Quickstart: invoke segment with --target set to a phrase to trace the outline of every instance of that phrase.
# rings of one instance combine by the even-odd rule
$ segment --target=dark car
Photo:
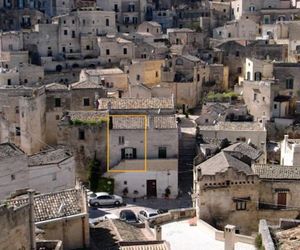
[[[121,210],[119,218],[120,218],[120,220],[130,223],[137,223],[138,221],[138,220],[135,214],[132,210],[127,209],[125,210]]]

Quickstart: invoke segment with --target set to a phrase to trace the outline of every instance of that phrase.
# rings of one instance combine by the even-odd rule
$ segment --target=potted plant
[[[165,198],[169,198],[169,197],[171,193],[171,191],[169,187],[168,186],[165,190]]]
[[[123,196],[126,197],[128,193],[128,189],[129,188],[125,187],[122,192],[123,192]]]
[[[134,190],[133,194],[134,194],[133,202],[136,202],[137,197],[139,193],[137,190]]]

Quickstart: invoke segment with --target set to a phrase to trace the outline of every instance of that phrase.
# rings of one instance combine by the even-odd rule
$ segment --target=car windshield
[[[92,198],[93,198],[97,196],[95,193],[93,193],[88,196]]]
[[[157,213],[151,213],[150,212],[149,217],[152,217],[158,215]]]

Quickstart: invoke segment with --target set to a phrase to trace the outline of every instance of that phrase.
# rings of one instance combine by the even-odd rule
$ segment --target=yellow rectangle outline
[[[137,173],[146,172],[147,170],[147,115],[129,114],[124,114],[120,115],[107,115],[107,131],[106,138],[107,144],[106,142],[107,148],[107,172],[110,173],[126,173],[133,172]],[[142,170],[114,170],[110,169],[109,165],[110,163],[110,148],[109,150],[110,144],[110,134],[109,130],[110,121],[110,117],[144,117],[144,155],[145,153],[144,162],[144,169]]]

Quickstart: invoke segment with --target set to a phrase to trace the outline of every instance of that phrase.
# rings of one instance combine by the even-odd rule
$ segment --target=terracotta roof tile
[[[68,216],[75,215],[83,212],[82,205],[81,207],[82,202],[80,198],[79,190],[73,189],[69,189],[60,192],[52,193],[37,195],[34,198],[34,204],[35,222],[39,222],[58,218]],[[17,199],[7,200],[8,205],[15,207],[18,207],[28,203],[28,198],[15,198]]]
[[[276,165],[260,164],[256,164],[252,166],[252,169],[255,174],[259,175],[260,178],[265,179],[300,179],[300,166],[288,166]]]
[[[134,109],[132,110],[141,109],[174,109],[174,104],[172,98],[103,98],[99,99],[99,109],[102,110],[107,110],[110,102],[111,106],[111,110],[122,110]]]

